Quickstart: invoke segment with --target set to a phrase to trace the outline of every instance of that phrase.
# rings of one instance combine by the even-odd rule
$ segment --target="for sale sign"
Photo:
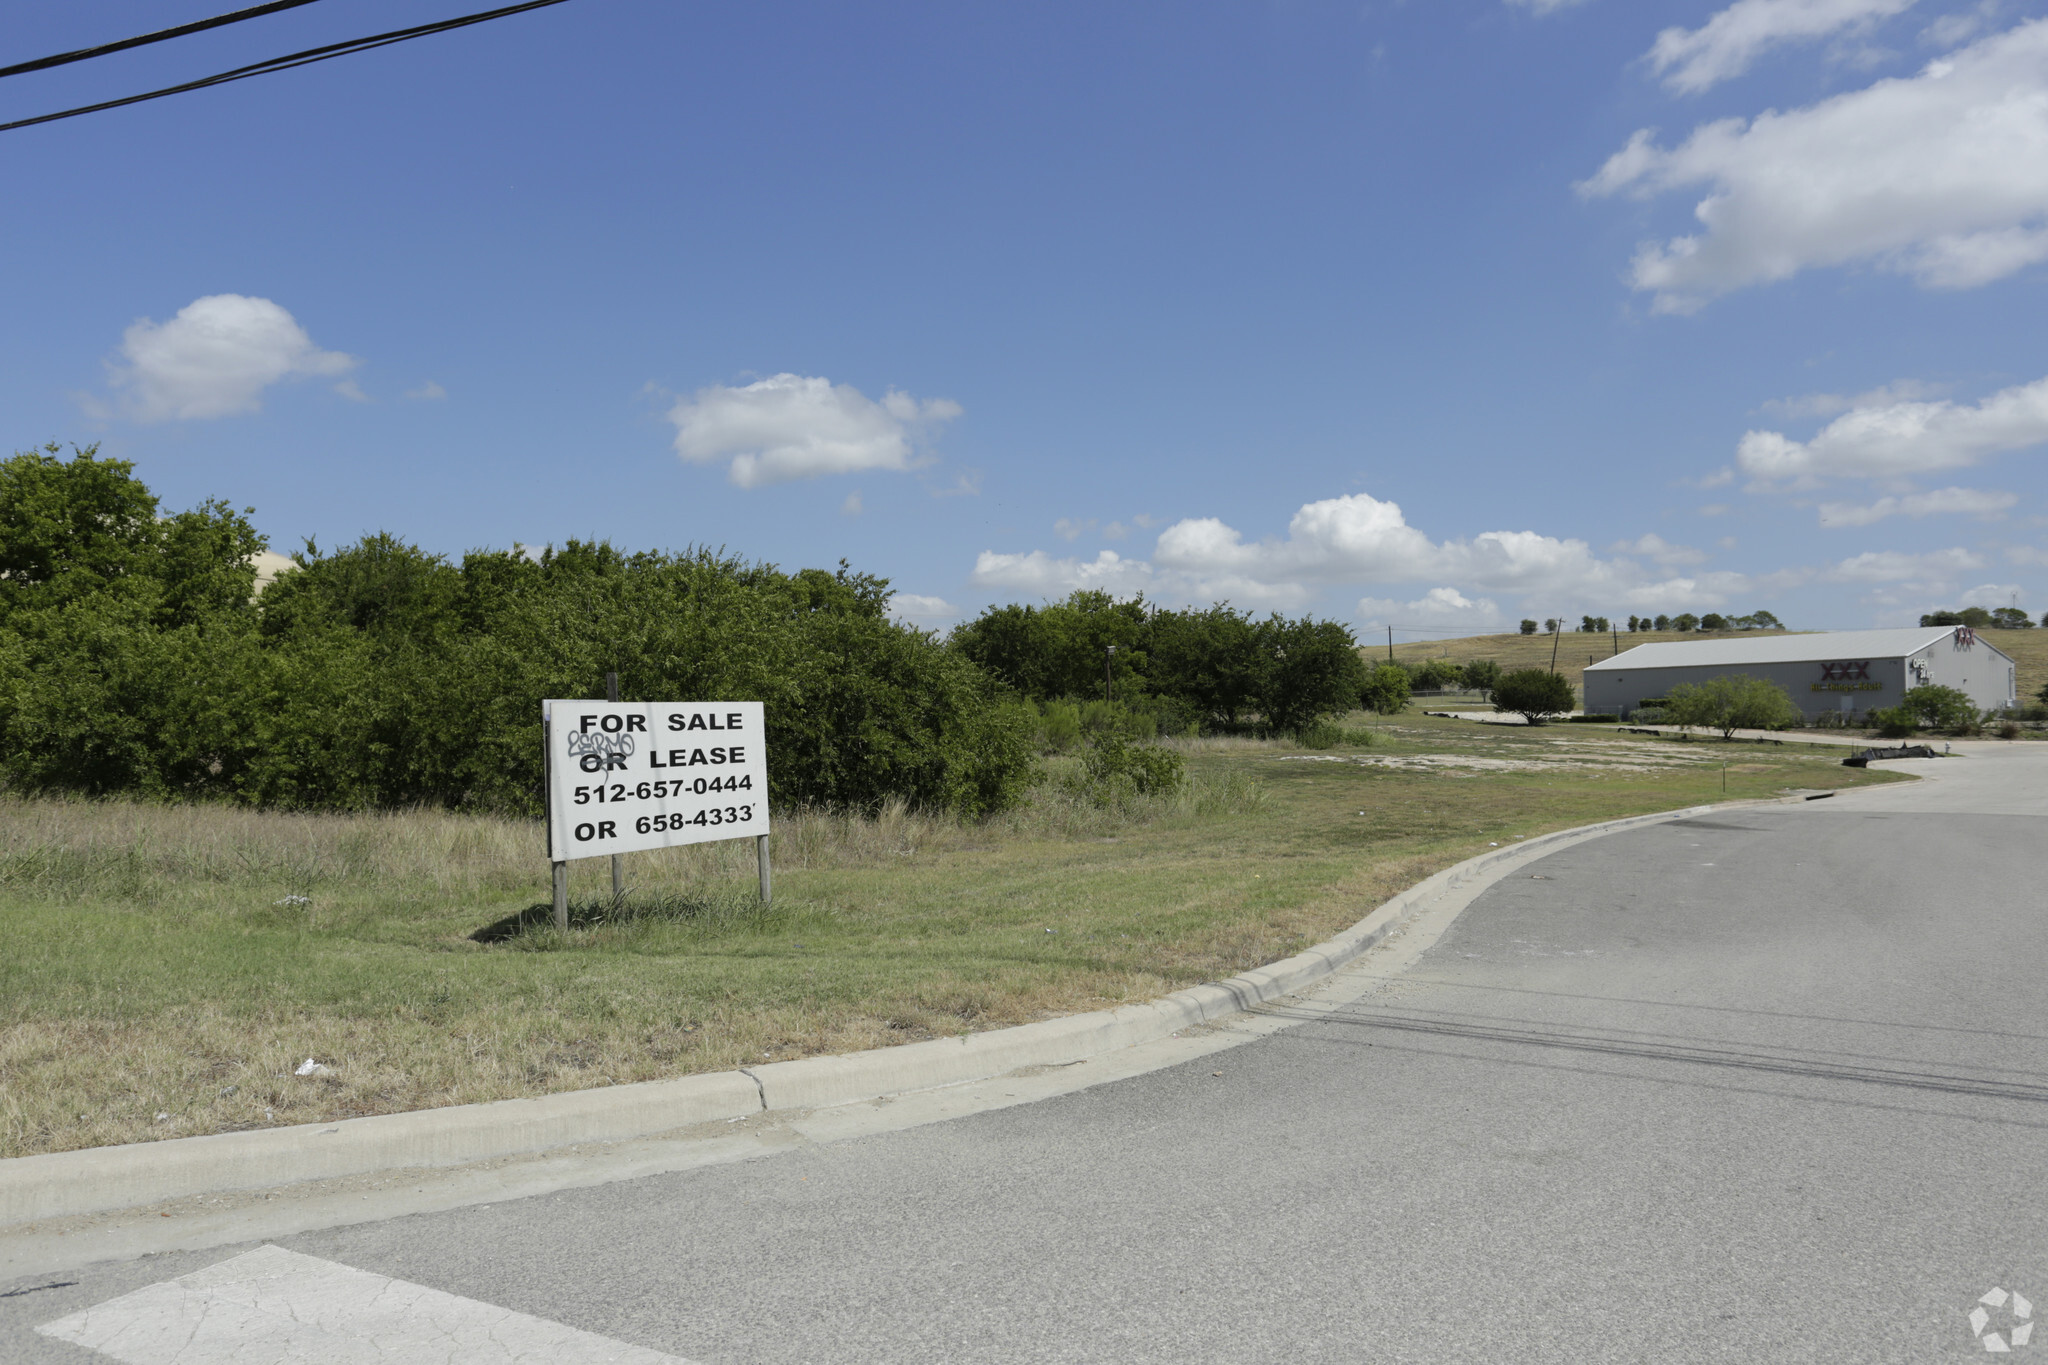
[[[640,703],[552,700],[543,703],[546,736],[550,859],[560,861],[705,841],[766,835],[769,831],[763,706],[760,702]]]

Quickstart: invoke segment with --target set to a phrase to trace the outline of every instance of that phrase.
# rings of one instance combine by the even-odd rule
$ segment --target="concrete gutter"
[[[0,1228],[41,1220],[97,1214],[207,1194],[262,1189],[394,1170],[449,1167],[591,1143],[623,1142],[697,1125],[781,1111],[820,1109],[976,1082],[1030,1067],[1062,1066],[1134,1047],[1301,990],[1333,974],[1445,897],[1491,883],[1535,849],[1714,810],[1778,802],[1735,802],[1600,822],[1512,843],[1448,868],[1395,896],[1345,932],[1304,952],[1228,979],[1173,993],[1157,1001],[981,1033],[836,1056],[813,1057],[721,1073],[334,1122],[56,1153],[0,1160]]]

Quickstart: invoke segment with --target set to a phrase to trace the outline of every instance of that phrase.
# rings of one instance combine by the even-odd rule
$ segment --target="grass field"
[[[1397,642],[1393,649],[1395,660],[1415,665],[1434,657],[1461,663],[1478,659],[1493,659],[1506,671],[1531,668],[1549,669],[1552,665],[1553,636],[1511,633],[1422,642]],[[1567,631],[1555,638],[1556,669],[1579,689],[1586,665],[1617,653],[1614,634],[1591,634]],[[1786,633],[1769,631],[1703,633],[1655,632],[1632,633],[1622,630],[1618,642],[1620,651],[1645,643],[1725,639],[1740,636],[1754,637]],[[1368,662],[1384,661],[1388,656],[1385,644],[1360,647]]]
[[[214,807],[10,800],[0,808],[0,1142],[4,1156],[536,1094],[954,1034],[1147,998],[1287,955],[1355,921],[1396,890],[1496,842],[1607,817],[1730,798],[1888,780],[1791,747],[1666,742],[1560,726],[1524,730],[1436,721],[1412,712],[1378,728],[1369,747],[1313,752],[1245,740],[1184,742],[1195,786],[1178,797],[1103,810],[1047,780],[1024,811],[978,827],[892,810],[873,820],[802,814],[777,818],[777,905],[765,913],[752,903],[752,847],[716,844],[631,857],[628,913],[608,914],[603,860],[574,865],[578,926],[564,937],[538,923],[548,877],[535,824],[433,813],[303,817]],[[292,1069],[311,1056],[330,1070],[301,1079]]]
[[[1393,653],[1398,661],[1414,664],[1430,658],[1445,658],[1457,662],[1492,658],[1506,670],[1551,667],[1553,641],[1549,635],[1498,634],[1424,642],[1395,643]],[[2022,702],[2037,700],[2042,688],[2048,685],[2048,630],[2038,629],[1984,631],[1979,636],[2014,659],[2017,669],[2018,689]],[[1579,688],[1586,664],[1610,657],[1616,652],[1616,637],[1566,631],[1556,641],[1557,670]],[[1672,641],[1698,641],[1781,634],[1764,631],[1707,633],[1649,632],[1631,633],[1624,630],[1619,634],[1618,647],[1624,651],[1636,645]],[[1385,644],[1360,648],[1368,662],[1385,660]]]

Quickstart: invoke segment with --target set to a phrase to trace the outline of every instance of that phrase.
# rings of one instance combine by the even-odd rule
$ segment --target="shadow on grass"
[[[507,944],[534,949],[569,946],[592,931],[653,923],[681,924],[709,932],[759,929],[786,916],[781,907],[762,907],[755,892],[686,894],[630,894],[621,900],[605,897],[570,901],[568,908],[569,933],[565,938],[555,926],[551,903],[535,904],[478,929],[469,936],[472,941],[486,945]]]

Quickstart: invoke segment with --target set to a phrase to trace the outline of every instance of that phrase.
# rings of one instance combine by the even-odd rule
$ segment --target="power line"
[[[114,42],[52,55],[0,69],[1,78],[78,62],[207,30],[309,4],[316,0],[272,0],[272,2]]]
[[[305,65],[447,31],[562,3],[566,0],[529,0],[502,8],[314,48],[150,92],[1,124],[2,132],[121,107]]]

